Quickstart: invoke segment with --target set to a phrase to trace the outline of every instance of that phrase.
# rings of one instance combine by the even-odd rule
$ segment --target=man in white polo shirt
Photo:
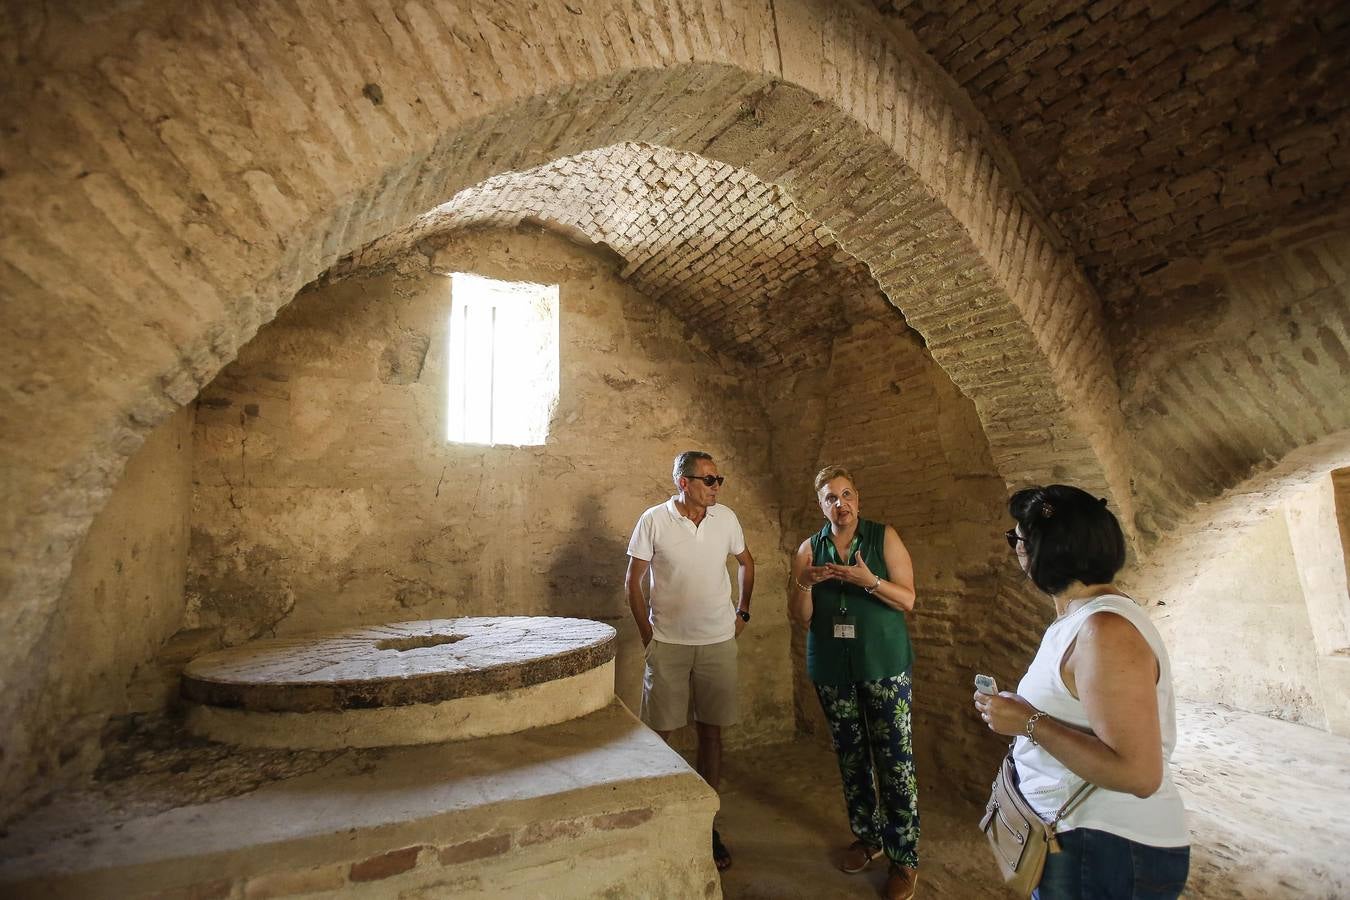
[[[719,788],[722,753],[722,728],[737,721],[737,653],[735,640],[749,621],[755,567],[736,514],[717,502],[723,479],[709,453],[688,450],[675,458],[672,475],[679,494],[641,514],[628,548],[629,561],[625,580],[630,606],[647,653],[640,718],[667,741],[673,731],[687,725],[691,686],[698,742],[697,771],[715,791]],[[738,563],[739,601],[733,608],[726,559],[733,555]],[[731,865],[731,857],[713,830],[713,854],[719,870]],[[650,572],[650,603],[641,585]]]

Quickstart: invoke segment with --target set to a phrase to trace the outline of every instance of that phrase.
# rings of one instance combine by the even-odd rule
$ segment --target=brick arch
[[[618,276],[689,323],[691,339],[766,374],[821,366],[828,361],[833,339],[849,326],[843,296],[883,301],[868,268],[839,247],[828,230],[802,212],[785,192],[745,171],[700,155],[647,144],[628,142],[585,152],[530,169],[500,174],[458,192],[451,200],[352,255],[324,275],[327,280],[393,265],[411,247],[423,247],[454,230],[539,225],[570,239],[606,247],[620,258]],[[829,296],[840,302],[822,307],[819,297]],[[903,329],[900,315],[891,320]]]
[[[1115,393],[1095,298],[1068,256],[1010,189],[977,133],[909,51],[871,13],[819,0],[727,6],[710,0],[646,3],[504,4],[356,2],[337,12],[320,3],[281,8],[221,3],[110,13],[89,22],[60,10],[47,22],[20,20],[16,40],[26,52],[6,57],[7,108],[24,110],[23,125],[0,136],[0,276],[13,325],[0,337],[6,422],[0,513],[8,539],[0,565],[0,625],[14,648],[0,670],[0,719],[18,723],[27,697],[20,672],[43,663],[34,653],[79,541],[126,460],[153,425],[186,401],[303,285],[341,257],[490,176],[624,141],[649,142],[718,160],[780,187],[870,272],[980,412],[998,467],[1008,482],[1070,478],[1128,501]],[[16,725],[0,776],[7,792],[22,776],[31,737]]]

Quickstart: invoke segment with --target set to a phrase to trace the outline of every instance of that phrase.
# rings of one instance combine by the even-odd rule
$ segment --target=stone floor
[[[1183,703],[1179,709],[1180,744],[1173,759],[1187,807],[1195,844],[1188,898],[1320,898],[1350,898],[1350,739],[1210,704]],[[720,826],[736,862],[722,877],[727,900],[792,900],[810,898],[863,898],[877,896],[886,876],[881,865],[861,875],[845,876],[833,867],[833,854],[850,839],[831,752],[802,742],[738,750],[727,759]],[[983,838],[973,826],[979,811],[930,789],[922,797],[923,833],[920,895],[960,898],[1010,897],[997,883]]]
[[[543,889],[507,883],[499,863],[481,886],[495,897],[559,896],[559,865],[573,872],[593,864],[633,889],[644,873],[669,890],[676,882],[673,872],[653,873],[653,846],[672,843],[668,825],[676,816],[623,819],[622,789],[605,779],[669,757],[665,776],[689,779],[706,795],[706,790],[653,735],[618,707],[605,714],[623,734],[594,740],[584,721],[470,744],[384,750],[288,753],[226,747],[171,731],[133,732],[114,742],[95,786],[37,812],[27,827],[0,834],[0,885],[33,871],[98,867],[100,854],[173,854],[169,844],[202,835],[233,845],[281,828],[290,842],[308,830],[345,833],[332,810],[346,817],[388,814],[381,827],[410,830],[388,846],[444,843],[436,829],[482,831],[449,801],[470,788],[465,778],[489,775],[482,790],[549,794],[566,795],[558,809],[521,805],[495,825],[517,816],[522,834],[501,837],[517,869],[551,846],[528,836],[551,821],[558,836],[586,835],[585,821],[609,823],[591,857],[560,844]],[[1183,703],[1179,709],[1180,745],[1173,760],[1195,844],[1188,898],[1350,898],[1350,739],[1209,704]],[[884,866],[850,877],[834,869],[834,853],[849,840],[833,755],[810,742],[742,748],[727,755],[720,823],[736,862],[721,880],[727,900],[799,900],[877,896],[885,876]],[[924,815],[920,897],[1005,898],[975,824],[979,810],[930,786],[921,786]],[[416,868],[386,882],[392,897],[425,867],[447,861],[422,846]],[[619,871],[618,824],[635,825],[622,835],[639,859],[633,872]],[[224,896],[254,896],[248,883],[227,878]],[[169,820],[154,842],[132,840],[128,835]],[[655,780],[636,788],[644,808],[656,802]],[[220,878],[229,866],[217,860],[200,868],[200,877]],[[319,893],[350,890],[343,868]],[[301,847],[281,859],[300,876]],[[333,808],[319,816],[310,808],[323,801]],[[582,804],[578,786],[596,782]],[[650,885],[632,896],[659,896]],[[62,865],[35,864],[45,854]]]

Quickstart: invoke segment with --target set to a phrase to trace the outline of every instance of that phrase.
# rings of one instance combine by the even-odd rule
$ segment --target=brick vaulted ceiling
[[[1279,227],[1298,227],[1345,208],[1350,180],[1350,5],[1343,0],[1232,0],[1099,0],[1089,3],[1064,0],[869,0],[914,33],[924,50],[962,87],[1010,148],[1026,188],[1066,239],[1117,319],[1157,296],[1202,286],[1205,256]]]
[[[710,346],[752,366],[806,368],[826,361],[832,337],[860,312],[875,314],[888,308],[868,268],[841,249],[826,229],[800,211],[782,191],[741,170],[692,154],[631,142],[574,155],[534,169],[495,176],[461,192],[405,230],[389,235],[333,267],[330,278],[390,262],[403,249],[440,232],[469,227],[540,224],[613,250],[624,261],[618,274],[648,296],[667,305]],[[891,307],[898,328],[903,318]]]

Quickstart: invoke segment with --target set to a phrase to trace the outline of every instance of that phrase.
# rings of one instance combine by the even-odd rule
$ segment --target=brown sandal
[[[880,857],[883,853],[882,848],[871,846],[860,840],[855,840],[844,852],[839,867],[845,873],[854,874],[862,871],[874,860]]]

